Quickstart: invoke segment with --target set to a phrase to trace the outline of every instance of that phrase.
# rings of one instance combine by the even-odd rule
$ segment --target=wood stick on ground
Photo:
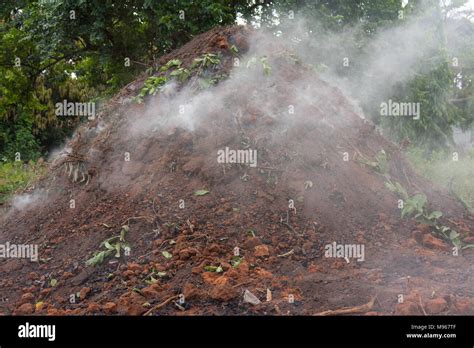
[[[365,313],[371,310],[372,309],[374,304],[377,297],[377,295],[376,295],[367,303],[363,305],[352,307],[346,307],[334,310],[328,310],[314,314],[317,316],[344,315],[345,314],[356,314]]]
[[[291,250],[285,253],[278,255],[276,256],[279,257],[284,257],[289,256],[294,254],[294,249],[291,249]]]
[[[427,316],[427,314],[423,305],[421,296],[422,295],[418,294],[419,303],[422,310],[425,316]]]
[[[154,311],[161,308],[165,306],[170,302],[173,300],[178,298],[179,296],[180,295],[175,295],[167,299],[161,303],[155,306],[143,314],[143,316],[147,316],[151,315]]]
[[[297,236],[302,237],[304,237],[304,233],[302,234],[297,233],[291,225],[283,221],[283,222],[280,223],[283,224],[285,226],[292,232]]]
[[[147,221],[145,222],[151,223],[153,222],[150,222],[151,217],[147,216],[138,216],[134,217],[130,217],[125,220],[121,225],[128,225],[131,220],[135,220],[144,219]]]

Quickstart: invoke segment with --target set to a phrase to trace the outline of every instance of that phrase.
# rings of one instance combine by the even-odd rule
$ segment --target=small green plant
[[[405,216],[409,216],[414,215],[415,218],[418,218],[424,216],[425,212],[425,208],[427,201],[427,197],[423,194],[417,194],[411,197],[410,197],[404,201],[403,210],[402,208],[401,217],[404,218]]]
[[[129,246],[125,239],[126,233],[130,232],[129,231],[129,225],[124,225],[121,229],[120,234],[107,239],[103,241],[99,246],[105,248],[105,250],[102,250],[95,253],[93,257],[86,261],[86,266],[95,266],[102,263],[104,260],[113,254],[118,258],[121,256],[121,251],[131,250]]]
[[[265,56],[264,56],[260,58],[260,61],[262,65],[264,73],[266,76],[270,75],[271,71],[271,67],[270,66],[268,63],[268,58]]]
[[[375,161],[373,161],[362,156],[356,160],[358,162],[371,168],[384,175],[388,173],[388,159],[387,155],[383,149],[379,151],[375,157]]]
[[[426,195],[419,193],[413,196],[409,196],[407,192],[399,182],[392,183],[389,179],[385,184],[390,191],[396,193],[399,197],[403,199],[403,207],[401,213],[401,218],[412,216],[418,221],[429,225],[434,229],[434,233],[450,243],[459,250],[461,250],[474,247],[474,245],[464,245],[458,232],[451,228],[442,224],[439,220],[444,214],[440,211],[436,211],[428,212],[426,207],[427,203],[427,199]]]
[[[432,212],[426,217],[428,221],[432,223],[436,221],[442,217],[443,215],[444,214],[440,211],[436,211]]]
[[[409,197],[408,193],[407,192],[399,182],[392,183],[391,180],[388,180],[385,184],[385,185],[391,192],[395,193],[401,198],[406,201]]]
[[[230,261],[231,264],[233,268],[237,268],[241,263],[243,261],[243,257],[237,256],[233,256],[231,260]]]

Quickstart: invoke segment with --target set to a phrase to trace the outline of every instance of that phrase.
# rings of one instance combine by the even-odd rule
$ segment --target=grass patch
[[[430,180],[451,190],[472,206],[474,206],[474,150],[470,150],[464,154],[459,154],[458,161],[453,161],[453,153],[440,152],[436,152],[429,156],[425,155],[421,149],[411,148],[406,153],[407,157],[416,171],[421,175]]]
[[[5,203],[13,194],[19,190],[24,189],[38,178],[46,172],[46,166],[42,163],[36,163],[32,161],[27,163],[19,162],[4,162],[0,161],[0,203]]]

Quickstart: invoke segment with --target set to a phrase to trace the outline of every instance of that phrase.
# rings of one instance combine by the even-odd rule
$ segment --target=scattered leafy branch
[[[372,168],[385,176],[386,179],[385,186],[392,192],[396,194],[403,200],[403,207],[401,211],[401,218],[413,216],[418,221],[429,225],[433,227],[437,235],[449,242],[459,250],[474,247],[474,245],[463,245],[459,233],[449,227],[443,225],[438,221],[443,215],[443,213],[439,211],[428,212],[427,207],[427,198],[425,194],[420,193],[410,196],[404,187],[398,182],[392,182],[388,174],[388,159],[384,150],[381,150],[375,157],[375,162],[362,156],[357,161]]]
[[[197,196],[203,196],[209,193],[209,191],[207,190],[198,190],[194,192],[194,195]]]
[[[223,268],[219,265],[220,266],[205,266],[204,269],[205,271],[212,272],[221,273],[223,272]]]
[[[174,69],[170,74],[170,77],[173,77],[177,79],[178,81],[183,82],[187,80],[190,76],[190,72],[188,69],[179,67],[181,68]]]
[[[264,73],[266,76],[270,75],[271,71],[271,67],[270,66],[268,63],[268,58],[265,56],[264,56],[260,58],[260,61],[262,65]]]
[[[120,234],[107,239],[103,241],[99,246],[106,249],[95,253],[93,257],[86,261],[86,266],[95,266],[102,263],[105,259],[115,253],[115,257],[119,258],[121,255],[121,250],[131,250],[128,244],[125,240],[126,233],[130,232],[129,231],[129,226],[127,225],[122,226]]]
[[[230,47],[230,51],[231,51],[233,55],[237,55],[239,52],[238,48],[234,45],[233,45],[231,46]]]
[[[231,264],[233,268],[238,268],[238,267],[241,263],[243,261],[243,257],[237,256],[233,256],[231,260],[230,261]]]
[[[409,196],[407,192],[400,183],[397,182],[393,183],[389,180],[385,183],[385,185],[391,192],[395,193],[401,198],[404,200],[408,200]]]
[[[252,68],[250,67],[254,66],[259,60],[261,64],[265,75],[267,76],[270,75],[271,71],[271,68],[268,62],[268,57],[266,56],[262,56],[258,61],[256,57],[254,57],[250,58],[247,62],[246,67],[248,68]]]
[[[159,272],[154,267],[149,275],[148,274],[145,280],[145,283],[149,285],[157,282],[159,277],[160,278],[163,278],[167,276],[167,273],[165,272]],[[158,278],[155,278],[155,276],[158,277]]]
[[[218,55],[210,53],[207,53],[202,56],[198,58],[195,58],[191,66],[191,69],[198,68],[202,70],[209,68],[216,65],[220,65],[221,59]]]
[[[224,74],[209,74],[208,69],[218,66],[221,62],[221,56],[211,53],[207,53],[196,59],[195,58],[190,68],[183,67],[180,59],[173,59],[169,61],[157,71],[162,75],[151,76],[146,80],[143,87],[137,96],[132,99],[136,102],[142,103],[145,96],[150,95],[155,95],[162,90],[162,87],[172,78],[182,83],[189,80],[193,76],[195,77],[191,84],[192,85],[196,84],[199,89],[206,89],[216,84],[221,80],[228,76]],[[153,69],[146,70],[149,74],[153,73]]]
[[[167,78],[163,76],[153,76],[148,78],[145,82],[144,86],[141,91],[140,95],[144,96],[145,95],[155,95],[167,81]]]
[[[165,72],[169,70],[171,68],[180,68],[182,63],[181,60],[177,59],[173,59],[169,61],[166,64],[161,67],[159,71],[161,72]]]
[[[166,259],[170,259],[172,258],[172,254],[167,251],[163,251],[162,254]]]
[[[361,157],[356,159],[356,161],[373,169],[382,174],[387,174],[388,172],[388,159],[387,155],[383,149],[375,156],[375,161],[373,161],[361,155]]]

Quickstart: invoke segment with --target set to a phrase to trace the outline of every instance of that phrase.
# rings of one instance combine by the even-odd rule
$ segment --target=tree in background
[[[305,18],[308,32],[314,37],[328,37],[335,42],[331,45],[318,47],[322,39],[305,41],[305,46],[313,46],[311,58],[315,65],[326,67],[341,78],[346,78],[355,97],[360,101],[365,112],[395,140],[401,142],[406,139],[430,151],[436,150],[453,144],[452,127],[458,124],[465,128],[474,122],[473,104],[474,90],[472,82],[473,67],[474,23],[466,17],[474,17],[470,12],[458,17],[453,16],[468,0],[445,0],[442,4],[437,0],[414,1],[384,0],[356,0],[352,1],[338,0],[282,0],[278,1],[264,0],[241,10],[247,20],[258,25],[271,28],[282,35],[286,32],[291,33],[291,27],[294,23],[293,18]],[[419,60],[412,78],[389,87],[390,83],[380,84],[372,74],[371,63],[371,43],[374,37],[383,30],[406,24],[409,20],[423,22],[426,38],[432,46]],[[380,115],[381,94],[386,99],[401,102],[419,102],[421,106],[422,116],[417,122],[405,117],[385,118]],[[343,57],[350,57],[352,63],[345,68],[340,63]],[[385,96],[379,91],[387,88]],[[375,85],[370,89],[361,87]]]
[[[20,152],[23,160],[34,159],[62,141],[77,125],[78,121],[66,118],[58,119],[54,113],[54,104],[65,99],[74,102],[92,101],[112,95],[121,87],[132,80],[155,59],[188,41],[195,35],[218,25],[234,23],[238,1],[233,1],[231,7],[226,0],[178,1],[124,0],[53,0],[27,1],[5,1],[0,10],[0,156],[12,160],[15,153]]]

